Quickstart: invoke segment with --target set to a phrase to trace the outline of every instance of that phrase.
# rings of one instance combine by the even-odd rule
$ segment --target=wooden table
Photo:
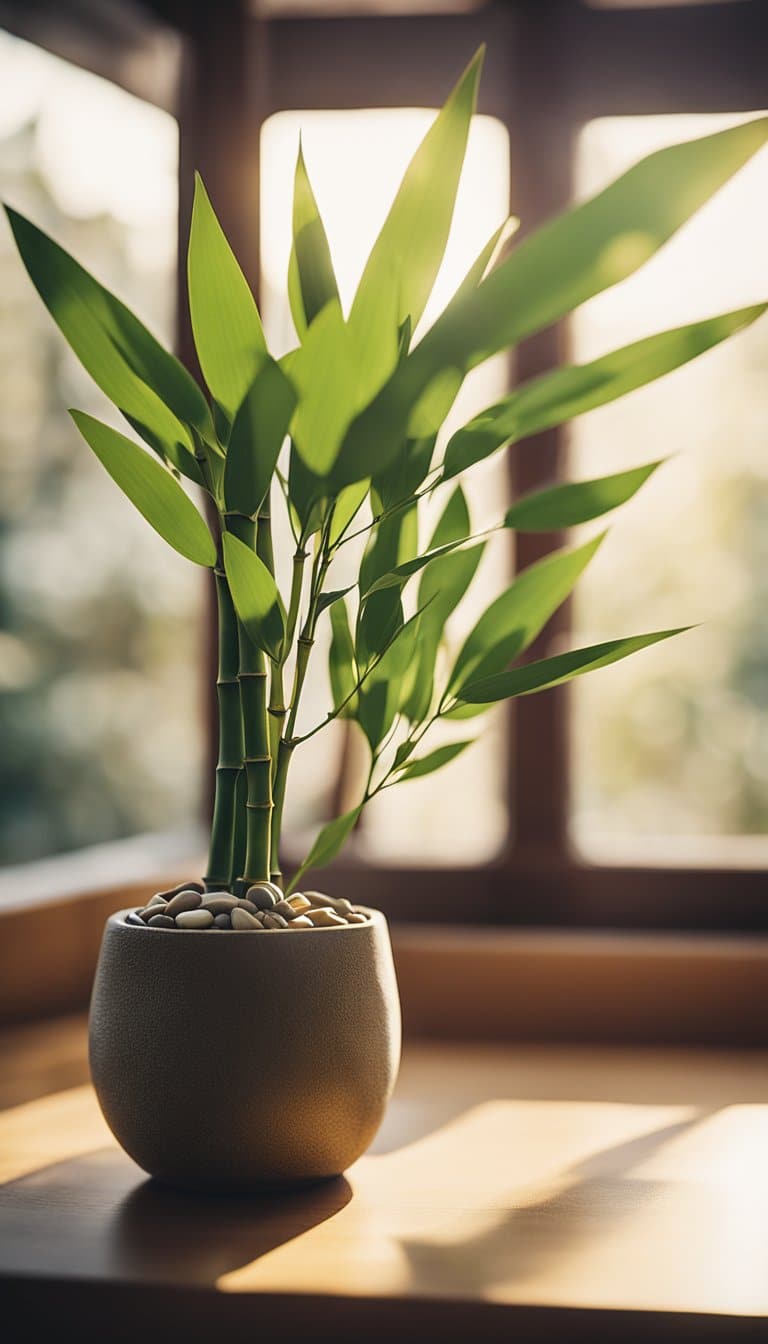
[[[376,1145],[344,1178],[284,1199],[201,1199],[157,1187],[117,1149],[102,1120],[85,1075],[83,1023],[77,1021],[4,1036],[3,1090],[8,1106],[0,1117],[0,1295],[7,1308],[1,1326],[3,1340],[124,1339],[207,1341],[380,1340],[399,1332],[404,1344],[414,1340],[721,1340],[768,1337],[768,1058],[761,1054],[545,1047],[456,1047],[433,1043],[408,1048],[395,1101]]]

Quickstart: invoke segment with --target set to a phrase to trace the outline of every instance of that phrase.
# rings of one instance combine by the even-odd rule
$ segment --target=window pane
[[[11,863],[194,820],[198,801],[202,743],[198,662],[202,589],[198,573],[172,553],[125,501],[69,422],[65,408],[75,405],[107,419],[110,409],[68,349],[32,288],[3,219],[0,235],[0,680],[0,863]],[[40,224],[131,305],[166,342],[172,339],[174,320],[177,134],[174,120],[96,77],[0,33],[0,195]]]
[[[673,455],[622,514],[579,590],[574,610],[579,642],[666,626],[701,623],[698,629],[591,678],[580,679],[572,693],[574,748],[574,837],[589,854],[649,855],[648,837],[657,837],[656,853],[692,861],[725,853],[725,837],[758,836],[768,829],[768,587],[766,583],[766,524],[768,517],[768,329],[765,320],[657,384],[585,417],[573,425],[571,462],[574,475],[583,477]],[[768,294],[765,210],[768,199],[768,153],[762,151],[639,274],[585,306],[574,323],[575,357],[583,361],[650,332],[759,300]],[[666,144],[715,131],[740,119],[719,114],[601,119],[584,128],[576,164],[579,195],[588,196],[645,154]],[[754,843],[741,845],[742,855],[766,856]]]
[[[281,113],[267,121],[262,134],[262,304],[269,340],[281,352],[295,341],[285,294],[285,282],[290,248],[293,171],[301,128],[309,171],[329,236],[343,302],[347,306],[409,159],[435,114],[419,108],[342,112]],[[440,774],[387,791],[370,807],[363,836],[367,852],[379,861],[442,863],[482,861],[494,852],[506,834],[503,733],[499,721],[490,715],[480,744]],[[423,323],[433,321],[494,229],[507,216],[509,197],[509,143],[504,127],[492,118],[478,117],[474,122],[449,246]],[[359,797],[367,750],[355,737],[345,743],[343,730],[320,733],[297,754],[291,773],[292,807],[288,819],[293,831],[303,834],[327,816],[342,756],[349,795],[335,803],[350,807]],[[458,641],[503,584],[510,560],[503,539],[489,546],[467,602],[458,610],[449,633],[452,642]],[[451,417],[451,430],[504,393],[506,373],[503,361],[494,361],[468,380]],[[495,462],[475,471],[471,494],[473,521],[479,529],[498,517],[506,489],[503,464]],[[311,727],[327,712],[326,647],[316,650],[314,678],[307,697],[304,726]],[[436,510],[444,506],[445,495],[425,514],[419,544],[427,544]],[[290,537],[286,526],[279,540],[284,554],[290,554]],[[437,745],[444,739],[436,732],[424,744]],[[354,557],[350,557],[348,584],[354,578]],[[344,586],[342,570],[330,587]]]

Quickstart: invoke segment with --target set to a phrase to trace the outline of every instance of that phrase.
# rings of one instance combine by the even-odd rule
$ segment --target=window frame
[[[694,112],[749,112],[768,107],[768,11],[762,0],[615,9],[592,8],[583,0],[524,0],[475,6],[465,13],[310,17],[248,14],[239,0],[189,6],[174,0],[144,0],[155,20],[184,38],[175,110],[180,125],[179,350],[186,363],[196,368],[187,310],[184,258],[194,168],[201,170],[243,268],[258,293],[259,139],[263,122],[277,111],[440,104],[452,79],[481,40],[489,44],[479,110],[501,120],[510,136],[513,184],[511,208],[529,230],[570,204],[576,135],[585,123],[602,116]],[[502,850],[488,865],[447,869],[374,866],[353,849],[323,874],[337,892],[378,905],[397,921],[748,933],[768,929],[764,871],[753,867],[590,864],[574,852],[568,836],[568,688],[561,688],[507,708],[509,828]],[[547,431],[509,455],[509,478],[514,493],[533,489],[564,472],[567,428]],[[540,333],[516,351],[517,377],[530,378],[568,357],[568,332],[562,325]],[[22,6],[5,3],[0,18],[9,29],[72,59],[60,46],[54,4],[40,6],[31,22]],[[88,42],[89,68],[125,83],[108,34],[102,44]],[[517,541],[517,568],[525,567],[558,544],[558,535],[521,535]],[[530,654],[539,658],[569,630],[567,604],[549,624]],[[210,762],[215,759],[214,675],[206,705]],[[207,605],[209,673],[215,660],[213,588]],[[87,25],[88,17],[75,14],[69,23]]]

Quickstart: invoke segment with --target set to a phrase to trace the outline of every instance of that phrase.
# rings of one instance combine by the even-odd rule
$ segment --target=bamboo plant
[[[467,374],[479,364],[545,328],[637,269],[768,140],[768,118],[759,119],[651,154],[596,196],[509,247],[509,221],[490,238],[445,309],[423,336],[417,332],[446,248],[482,63],[481,50],[465,71],[415,153],[368,259],[349,311],[342,309],[330,248],[300,148],[296,169],[288,291],[297,347],[278,360],[269,353],[254,298],[198,176],[189,239],[188,278],[192,330],[207,392],[124,305],[36,226],[10,208],[6,211],[23,261],[45,305],[82,363],[134,432],[132,438],[82,412],[71,411],[74,422],[106,470],[156,531],[185,558],[214,572],[219,619],[219,746],[207,886],[238,891],[263,878],[282,884],[280,860],[284,803],[294,754],[306,740],[340,717],[359,725],[368,747],[367,781],[355,806],[322,828],[293,881],[336,856],[367,803],[385,788],[432,773],[461,754],[473,738],[421,749],[434,724],[472,718],[502,700],[545,690],[674,635],[672,629],[621,638],[534,661],[519,660],[576,583],[603,538],[553,552],[524,571],[482,612],[458,652],[445,650],[445,621],[472,584],[490,533],[499,529],[554,532],[598,518],[630,499],[659,465],[658,460],[600,479],[555,485],[516,500],[492,527],[474,534],[461,477],[491,455],[653,381],[750,324],[765,310],[765,303],[658,333],[587,364],[556,368],[516,388],[447,438],[441,429]],[[299,710],[318,629],[330,625],[330,705],[323,721],[300,729]],[[295,541],[289,591],[281,595],[273,551],[271,508],[285,508]],[[353,587],[333,586],[337,557],[354,537],[366,539]],[[445,497],[437,526],[425,541],[421,502],[439,491]],[[205,513],[193,497],[208,496]]]

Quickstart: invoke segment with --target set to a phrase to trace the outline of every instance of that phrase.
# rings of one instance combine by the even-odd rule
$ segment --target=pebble
[[[302,893],[297,893],[287,898],[287,902],[297,914],[302,914],[308,912],[312,907],[311,903]]]
[[[313,927],[335,927],[346,926],[348,920],[331,910],[326,908],[318,908],[309,912],[305,917],[310,922]]]
[[[153,895],[148,903],[148,907],[151,907],[159,905],[163,907],[167,904],[168,897],[158,892],[157,894]]]
[[[298,913],[287,900],[282,900],[274,906],[273,913],[277,913],[287,920],[290,921],[296,918]]]
[[[346,922],[349,924],[365,924],[369,922],[368,917],[360,912],[352,910],[349,914],[346,915]]]
[[[165,906],[161,907],[156,905],[157,906],[145,906],[137,912],[140,919],[147,925],[153,915],[165,912]]]
[[[205,891],[205,887],[202,883],[194,881],[189,881],[180,883],[173,888],[166,891],[157,893],[153,900],[160,899],[167,901],[181,892],[190,891],[196,892],[202,895]]]
[[[238,904],[237,898],[231,895],[220,893],[213,895],[204,897],[200,908],[209,910],[215,917],[221,914],[229,914]]]
[[[232,924],[229,913],[221,913],[214,916],[214,926],[219,929],[232,929]]]
[[[210,927],[214,922],[214,917],[210,911],[199,908],[183,910],[176,915],[176,927],[184,929],[194,929]],[[160,916],[159,918],[167,919],[167,916]]]
[[[142,927],[146,927],[145,922],[135,911],[129,911],[125,918],[125,922],[129,924]]]
[[[352,913],[353,907],[347,898],[332,898],[322,893],[310,891],[303,893],[313,906],[317,903],[324,906],[328,906],[339,913],[346,914]]]
[[[252,902],[244,898],[240,898],[237,902],[237,907],[245,910],[252,915],[257,915],[261,913],[260,909]]]
[[[166,906],[165,913],[174,918],[182,913],[196,910],[202,904],[202,894],[190,889],[185,889],[172,897]]]
[[[236,930],[243,930],[263,929],[264,926],[260,920],[239,905],[232,910],[230,918],[232,928]]]
[[[311,920],[305,915],[299,915],[289,921],[287,927],[292,930],[294,929],[311,928],[313,927]]]
[[[312,908],[333,908],[334,903],[332,899],[319,893],[313,892],[309,893],[301,893],[309,903]]]
[[[271,911],[265,913],[263,917],[263,924],[266,929],[284,929],[288,927],[288,921],[276,912]]]
[[[149,927],[160,928],[174,928],[175,924],[174,919],[163,913],[157,913],[150,918],[149,923]]]
[[[282,898],[282,892],[273,884],[265,881],[251,885],[246,892],[245,898],[260,909],[272,909]]]

